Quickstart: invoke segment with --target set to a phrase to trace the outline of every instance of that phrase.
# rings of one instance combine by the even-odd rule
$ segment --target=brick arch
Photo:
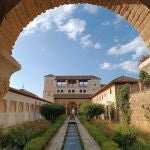
[[[0,67],[2,71],[1,73],[0,71],[0,78],[3,80],[0,80],[0,98],[3,98],[6,93],[7,93],[9,85],[9,80],[11,75],[15,72],[21,69],[21,68],[20,64],[16,62],[12,56],[11,57],[13,47],[19,35],[22,31],[24,27],[25,27],[36,17],[47,10],[55,8],[65,4],[79,4],[86,3],[104,7],[105,8],[121,16],[131,24],[140,34],[149,49],[150,49],[150,5],[149,0],[12,0],[14,1],[6,0],[1,0],[0,3],[0,57],[1,61],[0,62]]]
[[[36,17],[42,13],[49,9],[52,9],[61,5],[66,4],[76,4],[87,3],[95,5],[104,7],[110,10],[115,13],[120,15],[130,23],[140,34],[143,39],[147,45],[148,48],[150,48],[150,12],[148,0],[112,0],[77,0],[79,1],[73,0],[23,0],[16,0],[15,4],[16,4],[14,8],[13,5],[11,11],[9,11],[3,20],[0,27],[0,44],[1,42],[0,49],[1,49],[7,50],[11,55],[12,48],[19,35],[22,31],[25,26]]]
[[[72,113],[72,109],[75,109],[75,114],[77,114],[77,103],[74,101],[70,101],[67,106],[67,110],[68,114],[71,114]]]

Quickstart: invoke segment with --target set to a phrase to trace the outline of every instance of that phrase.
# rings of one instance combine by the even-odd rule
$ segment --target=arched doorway
[[[0,19],[0,54],[0,69],[1,67],[0,78],[3,80],[0,80],[0,97],[4,96],[8,90],[9,81],[11,74],[12,74],[18,70],[22,67],[15,61],[11,55],[12,53],[13,45],[14,45],[17,38],[25,26],[37,16],[49,9],[52,9],[61,5],[68,4],[73,4],[86,3],[104,7],[118,14],[128,21],[140,34],[143,39],[147,45],[148,48],[150,48],[150,8],[149,0],[134,0],[130,1],[124,0],[114,0],[116,1],[108,0],[99,0],[101,1],[95,0],[77,0],[79,1],[73,0],[61,0],[57,1],[53,0],[15,0],[8,3],[7,1],[3,0],[0,3],[0,8],[2,8]]]
[[[68,103],[67,108],[67,114],[70,115],[74,113],[76,116],[78,114],[77,105],[75,102],[72,101]],[[73,113],[73,111],[74,111],[74,112]]]

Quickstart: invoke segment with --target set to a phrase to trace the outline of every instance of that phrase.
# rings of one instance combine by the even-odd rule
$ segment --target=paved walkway
[[[84,149],[87,150],[100,150],[99,146],[98,145],[94,139],[92,138],[88,132],[80,122],[78,118],[76,116],[75,118],[77,125],[79,133],[81,137],[82,141],[84,144]]]
[[[45,149],[46,150],[61,150],[62,148],[62,147],[65,137],[68,125],[68,119],[70,118],[67,118],[63,125],[61,127],[57,132],[53,138],[52,137],[52,141],[51,139],[48,145]]]

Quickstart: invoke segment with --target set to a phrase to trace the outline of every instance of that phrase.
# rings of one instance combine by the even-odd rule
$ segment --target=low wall
[[[150,117],[150,90],[146,90],[148,91],[142,91],[137,93],[131,94],[130,99],[130,107],[132,111],[131,118],[131,124],[143,130],[150,132],[150,118],[149,119],[145,116],[149,116]]]

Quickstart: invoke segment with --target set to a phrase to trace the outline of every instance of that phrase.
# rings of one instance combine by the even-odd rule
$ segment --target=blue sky
[[[43,76],[48,74],[61,75],[86,75],[90,74],[99,76],[102,80],[102,83],[106,83],[121,75],[125,75],[133,77],[138,77],[138,67],[139,59],[148,52],[146,47],[139,34],[130,24],[121,17],[101,7],[85,4],[87,5],[66,5],[50,10],[34,19],[23,31],[18,38],[13,50],[13,56],[19,61],[22,66],[22,70],[14,74],[11,78],[11,86],[17,88],[24,88],[42,97],[43,87]]]

